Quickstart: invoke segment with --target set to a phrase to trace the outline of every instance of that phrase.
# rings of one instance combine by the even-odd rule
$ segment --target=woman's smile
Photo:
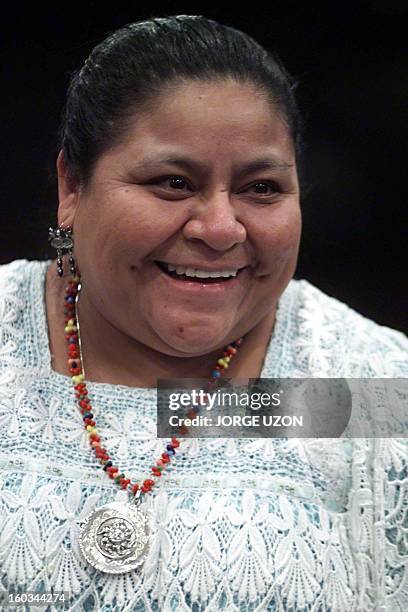
[[[213,277],[208,276],[202,277],[189,275],[168,270],[165,266],[156,262],[156,264],[160,271],[160,279],[169,284],[168,286],[177,291],[181,291],[195,296],[199,299],[205,299],[207,304],[207,299],[213,302],[220,296],[224,296],[225,292],[232,292],[231,297],[237,295],[236,292],[245,291],[249,282],[251,271],[249,265],[234,271],[234,275]],[[228,275],[228,270],[224,272]]]

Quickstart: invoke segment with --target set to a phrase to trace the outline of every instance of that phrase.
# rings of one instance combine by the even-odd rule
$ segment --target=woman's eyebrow
[[[195,159],[178,156],[160,156],[158,157],[149,157],[145,158],[136,165],[136,169],[152,169],[166,164],[178,166],[186,171],[203,173],[208,173],[210,169],[209,165]],[[294,163],[289,163],[274,155],[266,157],[261,157],[236,166],[233,170],[240,175],[245,175],[253,173],[257,171],[266,170],[273,170],[288,171],[294,167]]]
[[[256,159],[241,165],[237,168],[238,174],[248,174],[263,170],[277,170],[288,171],[294,167],[294,163],[289,163],[275,156],[268,157],[264,157]]]

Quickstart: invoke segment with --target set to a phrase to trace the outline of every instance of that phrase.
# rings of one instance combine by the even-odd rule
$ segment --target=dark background
[[[54,162],[57,152],[57,132],[69,74],[81,64],[92,48],[109,32],[137,19],[177,14],[201,14],[245,31],[266,47],[276,51],[288,69],[300,81],[296,94],[306,122],[305,180],[302,201],[304,227],[299,263],[295,277],[306,279],[376,322],[407,332],[406,273],[406,206],[408,118],[408,55],[407,51],[408,1],[374,1],[343,3],[270,2],[258,6],[253,1],[240,10],[213,9],[206,3],[169,2],[151,3],[146,11],[136,2],[115,2],[54,3],[47,6],[15,4],[3,18],[1,123],[2,175],[0,203],[0,264],[19,258],[44,259],[54,255],[47,245],[48,226],[55,225],[57,202]]]

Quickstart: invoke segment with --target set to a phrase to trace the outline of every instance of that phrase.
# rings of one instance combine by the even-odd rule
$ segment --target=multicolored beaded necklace
[[[151,533],[148,512],[139,507],[146,494],[150,492],[176,453],[176,449],[180,446],[180,440],[172,437],[165,450],[151,468],[152,477],[146,479],[141,483],[134,483],[121,472],[114,464],[103,444],[96,423],[85,380],[79,320],[77,305],[81,288],[81,279],[79,275],[74,275],[65,290],[65,331],[68,348],[68,365],[78,403],[91,448],[106,474],[118,485],[130,494],[131,499],[128,503],[112,502],[98,508],[86,518],[80,532],[79,546],[86,560],[99,571],[115,574],[131,571],[141,566],[147,557]],[[207,388],[213,388],[227,368],[244,339],[240,338],[225,348],[215,367],[207,384]],[[192,408],[186,416],[195,416],[197,409]],[[186,433],[185,427],[181,432]]]

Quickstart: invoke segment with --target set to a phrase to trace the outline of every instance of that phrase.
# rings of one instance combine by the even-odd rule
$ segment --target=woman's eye
[[[186,191],[192,191],[193,189],[189,184],[187,180],[181,176],[165,176],[151,182],[158,186],[173,191],[177,191],[181,192]],[[262,196],[273,196],[280,192],[279,186],[275,183],[271,181],[258,181],[243,189],[243,191],[252,191],[252,194]]]
[[[158,180],[156,184],[161,184],[165,187],[169,186],[171,189],[180,190],[184,190],[186,186],[187,188],[188,186],[187,182],[183,177],[175,176],[171,176],[167,177],[163,177],[163,178]]]
[[[268,181],[258,181],[250,186],[249,189],[255,189],[255,193],[261,195],[272,195],[278,192],[279,190],[276,184],[273,183]]]

